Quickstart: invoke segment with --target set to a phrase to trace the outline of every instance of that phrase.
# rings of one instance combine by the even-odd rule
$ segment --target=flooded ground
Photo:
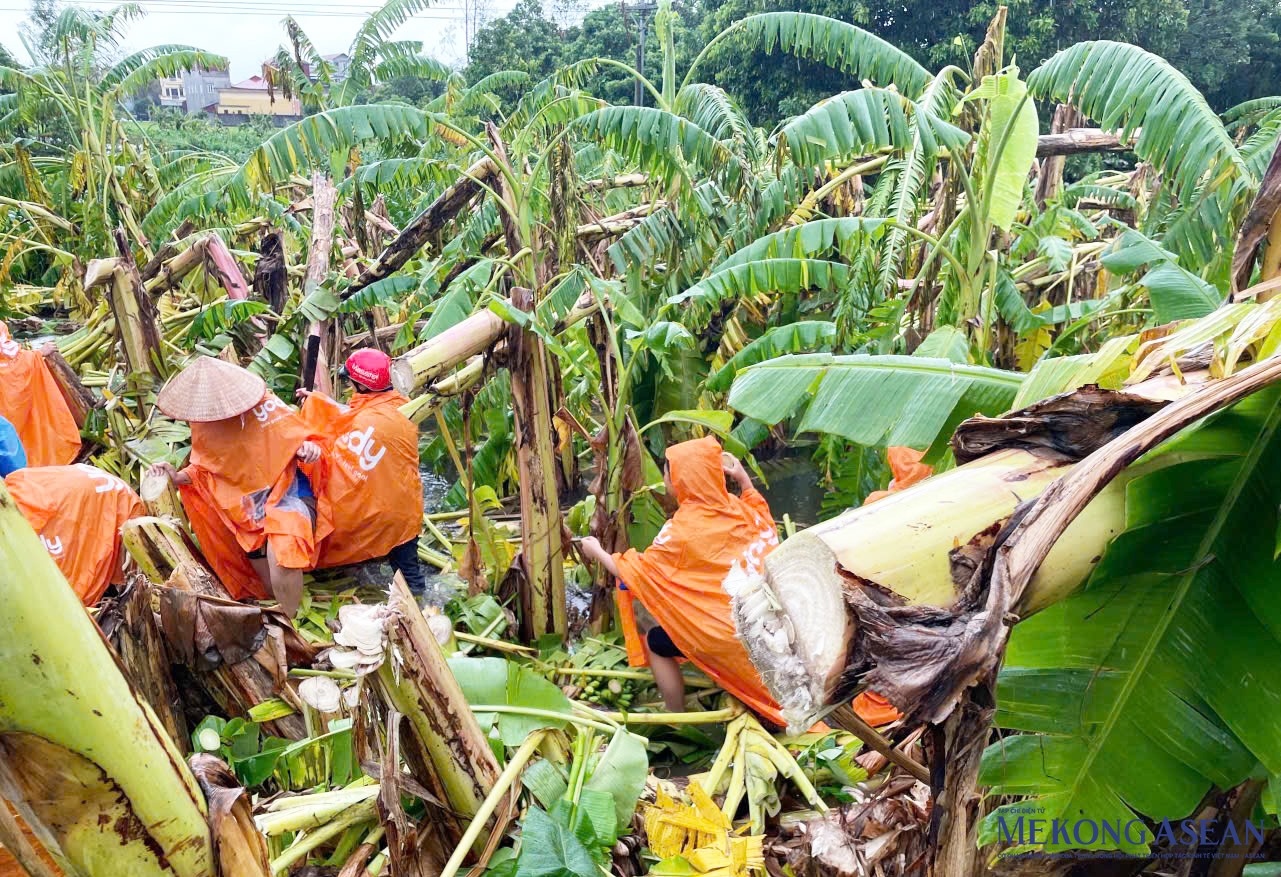
[[[797,455],[765,462],[760,466],[768,482],[760,487],[776,519],[781,521],[785,512],[798,528],[811,526],[818,522],[820,509],[824,493],[819,484],[819,472],[808,453],[798,453]]]

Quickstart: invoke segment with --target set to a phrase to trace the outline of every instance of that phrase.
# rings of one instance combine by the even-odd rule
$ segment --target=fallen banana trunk
[[[54,379],[75,420],[77,427],[83,430],[89,411],[102,407],[102,403],[85,387],[79,376],[62,355],[54,343],[46,343],[40,350],[41,356]]]
[[[400,233],[380,254],[374,264],[363,270],[359,276],[343,293],[342,298],[350,297],[374,282],[385,278],[396,272],[411,258],[485,187],[499,171],[492,159],[485,157],[470,166],[457,181],[448,188],[430,205],[404,227]]]
[[[509,324],[493,310],[486,309],[473,314],[459,323],[399,357],[392,363],[392,381],[397,390],[411,399],[420,394],[426,386],[457,366],[478,355],[490,351],[506,335]],[[580,298],[555,328],[559,331],[580,322],[598,310],[598,303],[589,291]],[[504,307],[510,311],[513,307],[509,300]]]
[[[214,877],[215,867],[203,796],[175,747],[121,673],[111,650],[6,490],[0,485],[0,662],[0,792],[13,803],[64,872],[93,877],[123,876]]]
[[[420,424],[434,413],[444,402],[459,395],[477,385],[484,375],[484,357],[477,355],[457,371],[432,383],[423,393],[399,408],[401,413],[416,424]]]
[[[1022,450],[1007,450],[938,475],[914,487],[796,534],[767,556],[761,576],[727,578],[737,629],[764,681],[783,708],[791,727],[804,730],[829,706],[851,694],[846,668],[860,659],[862,647],[854,613],[848,603],[850,590],[866,589],[892,604],[945,607],[956,601],[959,592],[953,578],[953,553],[969,562],[981,556],[1019,503],[1035,498],[1072,466],[1065,460]],[[1034,588],[1039,595],[1066,594],[1082,580],[1108,540],[1120,530],[1124,520],[1123,492],[1119,489],[1099,498],[1057,551]]]
[[[204,266],[208,272],[226,291],[230,300],[240,300],[248,297],[248,287],[232,254],[221,237],[212,232],[199,238],[186,249],[161,263],[149,273],[145,270],[142,275],[147,278],[143,287],[150,296],[157,296],[173,288],[186,276],[198,267]]]
[[[613,215],[580,225],[576,229],[576,237],[585,244],[620,235],[640,224],[643,219],[660,209],[667,206],[667,201],[655,200]]]
[[[163,358],[155,304],[145,292],[127,241],[121,231],[117,230],[116,239],[121,255],[115,258],[95,260],[90,262],[86,270],[84,288],[88,291],[99,285],[110,285],[109,301],[117,336],[122,348],[130,379],[144,386],[148,376],[159,380],[164,377]]]
[[[122,527],[122,543],[142,572],[159,592],[161,627],[173,653],[188,664],[199,679],[206,683],[211,697],[230,715],[243,715],[254,706],[279,696],[301,712],[301,702],[287,677],[289,633],[272,624],[262,610],[233,602],[216,578],[200,560],[189,540],[172,519],[155,517],[134,518]],[[302,715],[289,715],[264,723],[264,728],[277,736],[299,741],[308,735]],[[213,640],[208,621],[215,612],[221,620],[216,626],[223,641]],[[233,642],[227,638],[232,632],[238,634]]]
[[[99,628],[114,648],[128,679],[138,694],[153,710],[159,722],[178,748],[185,753],[188,749],[189,731],[176,685],[172,676],[168,653],[152,606],[152,588],[143,576],[130,574],[128,584],[123,593],[100,604],[96,619]]]
[[[1185,428],[1281,380],[1281,357],[1273,356],[1220,380],[1208,382],[1097,448],[1049,488],[1037,502],[1016,515],[983,565],[974,570],[961,598],[948,612],[961,635],[941,640],[941,628],[907,616],[884,628],[872,657],[875,665],[866,680],[880,688],[904,668],[904,646],[929,642],[934,646],[924,673],[919,673],[889,694],[910,712],[936,724],[944,778],[934,804],[941,814],[938,845],[932,857],[935,876],[975,872],[977,821],[971,802],[978,779],[982,748],[974,742],[989,729],[997,675],[1013,625],[1019,621],[1035,576],[1093,500],[1126,476],[1132,463]],[[885,620],[874,611],[861,614],[859,624],[878,626]],[[1157,464],[1177,455],[1165,453],[1148,462]]]
[[[392,366],[392,381],[397,390],[407,397],[416,396],[425,386],[456,366],[494,346],[504,334],[508,325],[497,313],[487,309],[474,314],[396,359]]]
[[[765,559],[761,576],[731,575],[724,584],[732,595],[736,625],[756,665],[794,728],[804,728],[866,684],[900,706],[911,706],[936,677],[939,658],[950,653],[947,641],[965,633],[963,620],[948,628],[949,609],[967,597],[967,588],[1018,507],[1040,496],[1084,457],[1162,407],[1150,397],[1166,390],[1162,380],[1153,392],[1115,393],[1088,387],[998,419],[977,418],[961,427],[954,442],[961,465],[908,489],[794,535]],[[1123,472],[1096,495],[1052,546],[1010,611],[1021,618],[1062,599],[1082,583],[1125,522],[1125,485],[1140,469]],[[878,669],[877,656],[893,624],[921,618],[940,625],[940,632],[926,641],[901,645],[905,652],[892,671]],[[1167,454],[1143,465],[1164,467],[1179,461]]]
[[[406,721],[409,732],[398,746],[414,780],[448,808],[428,808],[435,811],[427,821],[436,834],[435,855],[441,863],[464,836],[470,819],[478,813],[501,774],[497,761],[427,622],[399,574],[395,574],[389,603],[390,617],[386,626],[386,659],[375,672],[381,701]]]

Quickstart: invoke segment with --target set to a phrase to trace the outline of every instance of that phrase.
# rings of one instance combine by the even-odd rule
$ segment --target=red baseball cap
[[[346,359],[345,368],[350,379],[374,391],[391,389],[391,359],[384,353],[376,349],[368,348],[355,351]]]

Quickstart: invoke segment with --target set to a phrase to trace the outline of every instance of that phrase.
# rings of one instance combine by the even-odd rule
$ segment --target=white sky
[[[128,52],[163,43],[188,44],[229,57],[233,83],[258,73],[262,61],[273,55],[286,38],[281,20],[289,13],[296,17],[322,54],[344,52],[364,16],[382,4],[377,0],[140,0],[148,15],[130,26],[123,49]],[[478,3],[489,19],[503,16],[516,5],[517,0],[439,0],[400,28],[397,38],[421,40],[427,53],[449,64],[460,63],[464,56],[464,22],[468,11],[474,16]],[[0,43],[26,61],[25,54],[18,37],[18,27],[25,21],[29,0],[0,0]],[[77,5],[109,10],[115,3],[78,0]],[[570,1],[570,6],[599,7],[609,0]],[[557,4],[544,0],[545,10]]]

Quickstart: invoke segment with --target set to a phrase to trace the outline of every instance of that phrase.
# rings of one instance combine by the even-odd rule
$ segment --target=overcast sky
[[[258,73],[262,61],[272,55],[286,39],[281,21],[286,14],[294,14],[322,54],[345,51],[364,16],[381,5],[377,0],[141,0],[148,16],[130,26],[124,48],[127,52],[163,43],[183,43],[229,57],[233,82]],[[403,26],[396,37],[421,40],[429,54],[449,64],[461,62],[464,56],[464,20],[467,11],[475,11],[478,0],[441,0]],[[0,42],[25,61],[25,53],[16,34],[25,19],[29,0],[0,0]],[[500,17],[516,5],[517,0],[479,0],[481,9],[488,10],[489,18]],[[605,5],[610,0],[580,0],[578,5],[589,8]],[[100,9],[112,8],[110,2],[79,2],[83,6]],[[545,9],[556,4],[544,1]]]

